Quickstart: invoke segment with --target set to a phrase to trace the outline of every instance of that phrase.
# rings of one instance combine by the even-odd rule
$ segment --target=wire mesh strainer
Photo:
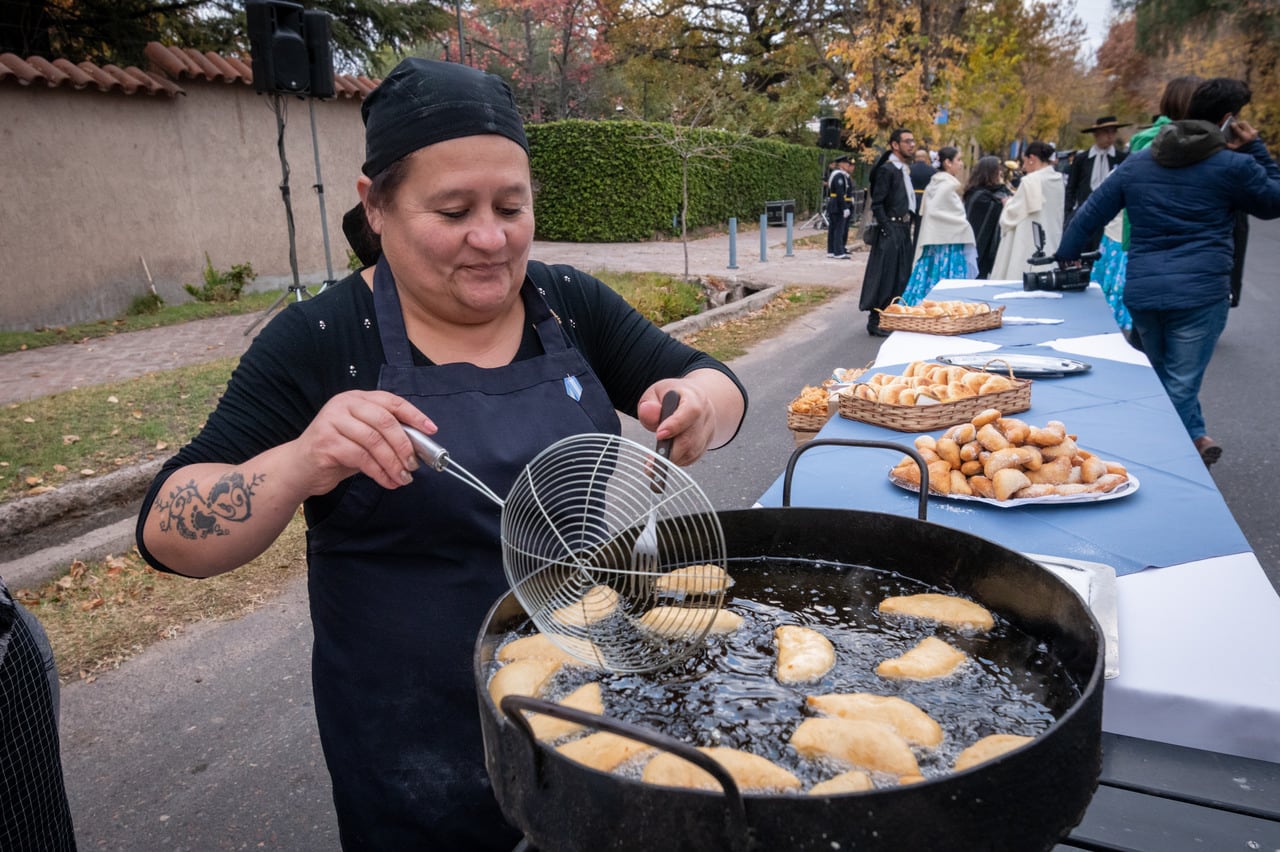
[[[501,506],[501,536],[504,570],[512,591],[539,630],[573,657],[618,672],[656,671],[687,658],[701,646],[723,604],[729,582],[725,569],[725,543],[719,519],[706,495],[684,470],[642,445],[619,436],[591,433],[567,437],[544,449],[524,468],[504,500],[449,457],[445,449],[416,430],[406,428],[419,456],[435,470],[450,473]],[[632,565],[632,547],[652,512],[656,513],[657,559],[653,570],[639,570]]]

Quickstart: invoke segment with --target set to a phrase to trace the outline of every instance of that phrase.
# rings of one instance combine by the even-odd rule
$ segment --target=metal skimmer
[[[417,430],[405,428],[418,455],[432,469],[450,474],[501,506],[501,536],[504,570],[512,591],[537,628],[573,657],[618,672],[656,671],[683,660],[699,649],[726,597],[725,542],[719,519],[707,496],[682,468],[639,444],[619,436],[591,433],[564,438],[542,451],[521,471],[505,500],[450,457],[446,449]],[[654,557],[633,565],[633,547],[653,513]]]

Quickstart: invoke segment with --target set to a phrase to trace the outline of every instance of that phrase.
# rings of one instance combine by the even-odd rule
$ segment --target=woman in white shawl
[[[964,166],[957,148],[948,146],[938,150],[939,168],[924,191],[922,202],[922,219],[916,246],[913,270],[902,297],[907,305],[917,305],[939,280],[958,278],[977,278],[977,258],[974,233],[966,215],[961,195],[962,185],[959,176]]]
[[[1027,262],[1037,251],[1037,226],[1043,235],[1043,252],[1050,257],[1054,254],[1062,237],[1065,199],[1065,187],[1061,176],[1052,166],[1053,150],[1047,143],[1036,141],[1028,145],[1022,159],[1024,175],[1013,197],[1006,204],[1000,217],[1001,239],[990,280],[1022,280],[1023,272],[1037,269]]]

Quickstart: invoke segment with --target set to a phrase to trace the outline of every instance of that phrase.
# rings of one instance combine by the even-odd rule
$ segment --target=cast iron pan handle
[[[913,458],[920,470],[921,478],[919,496],[918,519],[927,521],[927,501],[929,484],[927,464],[915,447],[891,442],[854,439],[828,438],[811,440],[795,449],[790,456],[787,463],[783,482],[782,507],[788,507],[790,503],[792,477],[797,462],[801,454],[817,446],[851,446],[890,449],[905,453]]]
[[[500,706],[507,718],[513,721],[534,747],[535,755],[539,753],[537,740],[532,731],[530,720],[520,711],[535,712],[617,734],[664,750],[690,762],[712,775],[721,786],[727,799],[726,834],[730,840],[728,848],[734,852],[746,852],[750,847],[750,833],[741,792],[730,774],[716,761],[688,744],[660,732],[529,696],[509,695],[501,700]]]

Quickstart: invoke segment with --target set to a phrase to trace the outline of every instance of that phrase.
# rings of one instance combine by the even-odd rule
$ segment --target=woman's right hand
[[[387,391],[347,391],[330,399],[318,413],[303,433],[293,442],[292,451],[298,465],[297,472],[305,478],[304,489],[308,497],[326,493],[354,474],[363,473],[385,488],[394,489],[410,483],[419,461],[402,426],[409,425],[431,436],[438,430],[433,421],[404,399]]]

